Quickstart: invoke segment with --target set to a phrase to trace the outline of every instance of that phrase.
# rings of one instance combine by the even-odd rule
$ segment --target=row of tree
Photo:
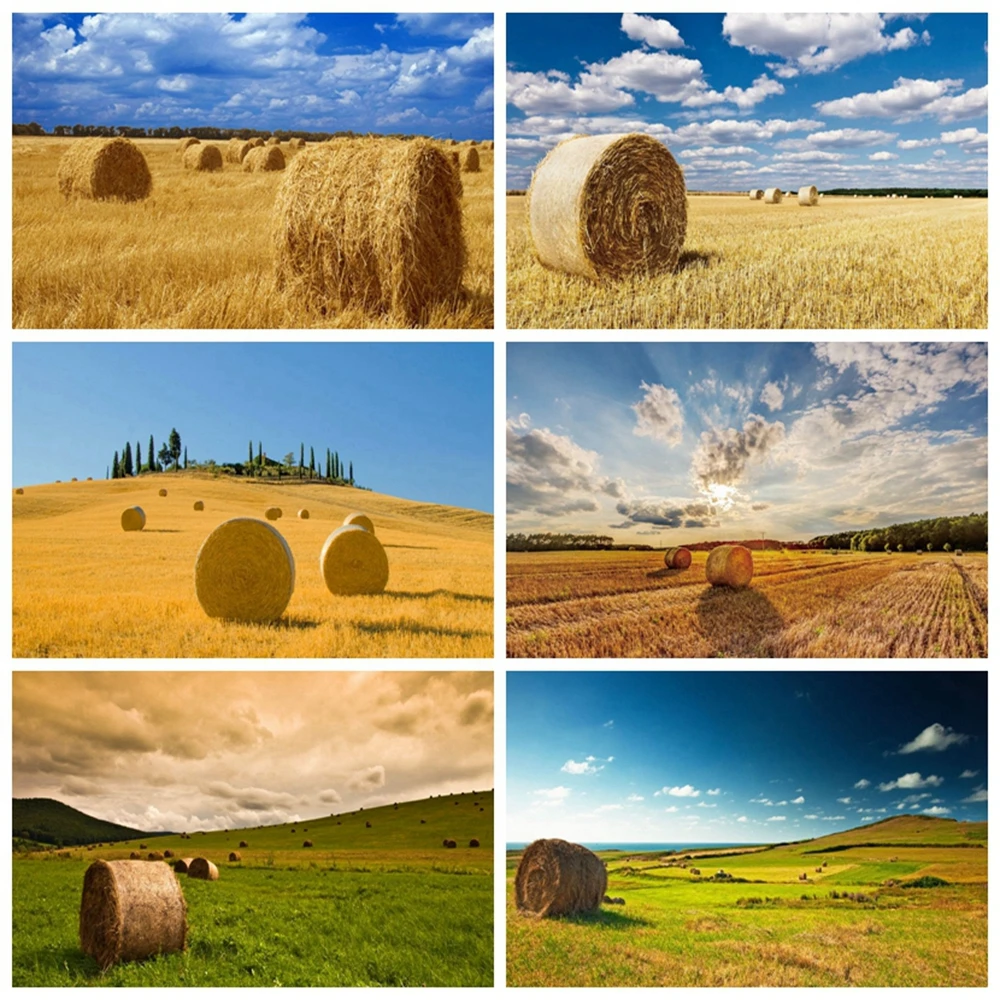
[[[824,189],[824,194],[850,196],[857,195],[865,197],[869,196],[884,197],[891,194],[895,194],[899,196],[906,195],[912,198],[930,197],[941,198],[948,198],[958,195],[973,198],[988,198],[988,189],[927,187],[910,188],[902,187],[886,187],[884,188],[846,188]]]
[[[137,440],[133,457],[131,442],[127,442],[121,453],[115,451],[113,461],[107,472],[107,477],[114,479],[125,478],[139,475],[143,473],[154,473],[179,469],[183,460],[183,468],[188,468],[187,448],[182,448],[181,438],[176,428],[172,428],[166,443],[156,453],[153,434],[149,439],[146,463],[143,465],[141,444]]]
[[[988,514],[984,512],[964,516],[929,519],[893,525],[888,527],[818,536],[810,544],[817,547],[848,549],[856,551],[925,551],[959,549],[975,551],[986,550],[988,545]]]
[[[538,533],[527,535],[520,532],[506,535],[506,550],[512,552],[563,551],[583,550],[581,551],[610,550],[615,546],[613,537],[592,534],[546,533]]]

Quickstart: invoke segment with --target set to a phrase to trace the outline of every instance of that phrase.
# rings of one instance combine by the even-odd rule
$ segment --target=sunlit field
[[[527,228],[524,196],[507,197],[507,319],[511,328],[655,329],[660,328],[831,329],[936,329],[985,328],[987,324],[987,201],[983,199],[907,199],[824,197],[816,207],[800,207],[793,198],[774,206],[742,196],[689,196],[687,237],[678,272],[658,277],[603,284],[545,269],[535,258]]]

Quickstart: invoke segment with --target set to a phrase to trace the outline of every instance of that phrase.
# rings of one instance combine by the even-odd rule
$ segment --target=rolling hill
[[[125,840],[139,836],[148,837],[163,836],[156,833],[147,833],[93,817],[54,799],[46,798],[12,798],[12,832],[14,837],[49,845],[64,846]]]

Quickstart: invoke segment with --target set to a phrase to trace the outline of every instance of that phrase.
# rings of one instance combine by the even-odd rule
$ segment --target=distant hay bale
[[[343,523],[345,525],[355,525],[363,528],[370,533],[374,535],[376,532],[372,521],[365,513],[356,511],[346,516]]]
[[[146,519],[143,509],[137,506],[133,506],[125,509],[121,514],[120,521],[122,529],[126,531],[140,531],[145,527]]]
[[[263,138],[258,136],[251,139],[249,142],[252,148],[258,148],[263,147],[265,143]]]
[[[469,848],[476,848],[480,847],[480,843],[478,839],[472,838],[469,842]]]
[[[489,140],[484,143],[485,148],[489,150],[494,150],[495,144],[493,140]]]
[[[342,140],[330,144],[314,145],[294,157],[280,184],[273,211],[278,284],[311,307],[335,311],[354,306],[392,316],[412,325],[419,322],[429,306],[459,297],[467,258],[461,207],[462,182],[445,152],[428,140]]]
[[[172,850],[167,849],[163,851],[163,855],[164,859],[173,858],[174,854]]]
[[[312,848],[314,843],[310,840],[304,840],[302,844],[303,848]]]
[[[366,821],[365,825],[367,829],[369,829],[373,826],[372,825],[370,821]]]
[[[162,488],[158,491],[158,495],[161,497],[165,497],[168,495],[168,491],[164,488]]]
[[[805,187],[800,187],[798,191],[798,204],[801,206],[814,206],[818,204],[818,189],[814,186],[807,186]]]
[[[166,954],[184,951],[187,934],[186,904],[179,884],[172,870],[167,865],[149,865],[143,862],[98,860],[91,864],[84,875],[79,924],[81,950],[96,961],[102,971],[119,962],[142,960],[157,954]]]
[[[176,860],[173,865],[173,869],[175,873],[180,873],[187,874],[190,866],[193,860],[194,859],[189,857]]]
[[[140,843],[139,847],[142,850],[146,849],[147,845],[144,843]]]
[[[649,136],[633,133],[571,137],[553,148],[536,168],[528,194],[527,211],[530,234],[538,260],[548,268],[597,280],[650,275],[675,270],[683,247],[687,225],[687,205],[683,172],[665,145]]]
[[[205,505],[203,501],[198,500],[193,503],[193,510],[198,511],[202,511],[205,509]]]
[[[959,557],[963,556],[963,550],[961,549],[956,549],[954,554]]]
[[[233,851],[229,853],[229,862],[238,862],[242,860],[241,854],[237,851]]]
[[[749,196],[750,200],[762,200],[764,197],[764,189],[751,189],[749,192]]]
[[[64,197],[104,200],[137,201],[148,197],[152,189],[152,178],[144,155],[130,140],[121,137],[109,139],[101,138],[74,139],[64,154],[58,167],[58,187]]]
[[[201,140],[199,138],[188,136],[178,141],[177,149],[182,155],[191,146],[200,144]]]
[[[237,165],[241,164],[246,155],[254,148],[254,144],[248,141],[242,141],[238,139],[231,139],[226,148],[225,153],[225,158],[227,162]]]
[[[478,151],[475,146],[470,146],[463,156],[461,166],[463,172],[480,172],[480,159]]]
[[[558,916],[598,910],[607,889],[607,872],[602,861],[586,847],[558,839],[541,839],[532,843],[523,852],[515,878],[515,896],[518,910],[526,914],[539,917]]]
[[[15,489],[15,493],[19,495],[23,495],[24,493],[24,489],[20,487],[19,487]]]
[[[457,841],[450,839],[445,839],[443,842],[443,846],[447,849],[457,849]]]
[[[322,549],[320,557],[320,568],[323,579],[331,593],[341,596],[382,593],[388,581],[389,573],[388,560],[383,546],[373,534],[356,524],[341,526],[329,535]]]
[[[162,861],[166,858],[163,853],[154,851],[147,854],[147,860],[152,861]]]
[[[752,554],[748,548],[740,545],[721,545],[711,549],[706,562],[706,578],[712,586],[727,586],[737,588],[746,586],[752,578],[754,569]]]
[[[213,530],[202,544],[195,562],[195,586],[197,598],[205,613],[211,617],[248,623],[270,623],[280,618],[289,603],[294,589],[295,569],[293,556],[282,535],[268,523],[252,518],[234,518],[223,523]]]
[[[284,155],[279,147],[275,145],[268,145],[251,149],[242,161],[243,172],[266,172],[281,171],[285,169],[286,163]]]
[[[71,477],[71,482],[78,482],[78,477]]]
[[[243,840],[239,841],[239,846],[242,850],[244,848],[248,848],[249,845],[247,841]]]
[[[691,552],[687,548],[681,547],[675,547],[666,549],[664,557],[664,562],[666,567],[672,569],[686,569],[690,567],[692,559]]]
[[[764,194],[764,202],[767,204],[780,204],[783,199],[783,192],[778,188],[772,188],[766,190]]]
[[[130,860],[141,860],[141,855],[137,852],[133,850],[130,854]]]
[[[223,160],[222,153],[217,145],[199,144],[188,148],[183,155],[183,164],[185,169],[207,172],[221,171],[223,167]]]
[[[304,148],[306,144],[304,139],[299,137],[294,137],[288,140],[288,145],[290,149],[300,149]]]
[[[192,860],[188,866],[188,873],[189,877],[211,881],[219,880],[219,872],[217,866],[205,858],[201,857],[197,857]]]
[[[310,519],[310,513],[308,509],[302,508],[297,513],[297,517],[300,519]]]
[[[270,507],[265,510],[265,517],[269,520],[279,520],[283,515],[282,509],[278,507]]]
[[[265,145],[270,146],[276,146],[280,145],[281,140],[278,136],[272,135],[266,141]]]

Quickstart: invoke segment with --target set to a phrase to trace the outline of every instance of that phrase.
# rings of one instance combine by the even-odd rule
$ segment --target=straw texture
[[[367,515],[362,512],[353,512],[346,516],[343,523],[345,526],[350,525],[356,525],[361,527],[373,535],[375,534],[375,528],[373,522]]]
[[[119,137],[110,139],[100,138],[75,139],[60,160],[58,172],[58,187],[65,198],[132,201],[145,199],[152,191],[152,179],[145,157],[138,147],[128,139]]]
[[[744,587],[751,581],[754,571],[752,554],[748,548],[740,545],[721,545],[711,549],[706,562],[706,579],[714,586]]]
[[[583,846],[558,839],[542,839],[530,844],[523,853],[515,876],[515,896],[518,910],[525,914],[538,917],[559,916],[592,911],[599,909],[607,888],[607,873],[603,863],[593,852]]]
[[[327,587],[333,594],[343,596],[382,593],[388,581],[389,567],[384,548],[374,535],[358,525],[346,525],[337,529],[327,538],[320,556],[320,570]]]

